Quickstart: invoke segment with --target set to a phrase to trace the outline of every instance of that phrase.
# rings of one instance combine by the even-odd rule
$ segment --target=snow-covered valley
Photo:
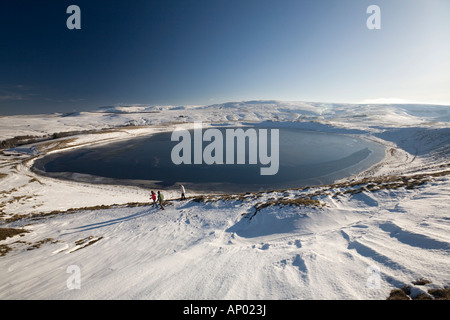
[[[0,155],[0,299],[342,299],[386,299],[392,289],[411,286],[411,297],[422,295],[430,297],[429,290],[450,286],[450,178],[449,148],[450,144],[450,106],[392,105],[355,105],[268,101],[251,101],[207,106],[136,106],[103,108],[94,112],[66,114],[0,117],[0,141],[7,141],[20,136],[32,143],[5,148]],[[164,211],[151,206],[148,188],[109,184],[100,178],[90,182],[61,180],[39,175],[31,169],[34,160],[47,154],[94,144],[102,144],[173,129],[182,124],[189,125],[195,121],[229,124],[275,122],[301,129],[348,134],[373,140],[386,146],[386,155],[382,162],[359,174],[325,186],[231,195],[187,194],[188,199],[180,202],[178,189],[164,191],[168,201]],[[414,284],[421,279],[429,280],[428,284]]]

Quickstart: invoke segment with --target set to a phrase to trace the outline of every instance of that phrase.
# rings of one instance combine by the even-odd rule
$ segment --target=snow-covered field
[[[42,137],[56,133],[80,131],[75,135],[39,141],[3,151],[0,158],[0,299],[386,299],[392,289],[410,285],[412,297],[431,289],[450,286],[450,160],[450,107],[410,105],[355,105],[268,101],[252,101],[207,106],[136,106],[103,108],[94,112],[66,114],[0,117],[0,141],[20,136]],[[386,156],[382,162],[360,174],[337,182],[333,185],[244,195],[209,196],[188,194],[196,197],[180,202],[178,190],[164,191],[169,200],[164,211],[149,205],[149,190],[137,187],[106,184],[58,180],[38,175],[30,170],[34,159],[48,153],[98,143],[105,143],[173,129],[181,123],[190,124],[195,121],[210,123],[256,123],[268,121],[305,129],[355,135],[374,140],[386,146]],[[425,285],[412,284],[420,278],[431,282]],[[14,235],[14,230],[27,231]]]

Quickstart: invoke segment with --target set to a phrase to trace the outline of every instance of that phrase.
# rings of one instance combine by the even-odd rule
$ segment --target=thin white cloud
[[[0,101],[13,101],[30,100],[30,97],[39,95],[36,93],[32,93],[35,88],[35,87],[19,84],[18,85],[10,86],[6,86],[0,87]]]
[[[25,98],[23,95],[11,93],[4,93],[0,95],[0,101],[15,101],[26,100],[26,96]]]
[[[360,102],[360,104],[407,104],[416,103],[415,101],[399,98],[379,98],[375,99],[367,99]]]

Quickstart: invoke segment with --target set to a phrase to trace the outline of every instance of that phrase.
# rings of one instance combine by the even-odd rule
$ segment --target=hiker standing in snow
[[[158,192],[158,201],[162,210],[164,210],[163,201],[164,203],[164,198],[163,194],[159,191]]]
[[[185,200],[186,199],[185,194],[185,189],[183,185],[181,184],[180,183],[181,193],[181,200]]]
[[[153,201],[153,207],[157,207],[157,198],[155,193],[153,192],[155,191],[151,191],[151,198]]]

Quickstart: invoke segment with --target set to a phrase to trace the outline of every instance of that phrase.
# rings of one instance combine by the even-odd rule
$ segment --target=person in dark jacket
[[[181,199],[179,200],[184,200],[186,199],[185,194],[185,189],[183,185],[181,184],[180,183]]]

